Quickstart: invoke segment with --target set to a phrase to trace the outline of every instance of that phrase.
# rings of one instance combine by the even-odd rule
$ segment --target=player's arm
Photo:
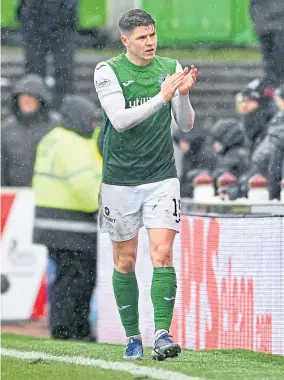
[[[115,129],[119,132],[123,132],[134,127],[144,121],[163,107],[165,103],[169,101],[170,99],[165,90],[161,92],[143,104],[136,107],[125,109],[125,100],[122,89],[114,72],[110,66],[105,62],[101,62],[96,66],[94,76],[94,83],[101,105]],[[175,75],[171,80],[172,92],[174,93],[177,88],[181,83],[182,79],[180,75]]]
[[[182,131],[187,132],[192,129],[194,124],[195,114],[194,110],[189,99],[188,93],[184,95],[181,95],[178,89],[171,101],[171,105],[175,121],[179,127]],[[177,60],[176,72],[184,72],[179,62]]]

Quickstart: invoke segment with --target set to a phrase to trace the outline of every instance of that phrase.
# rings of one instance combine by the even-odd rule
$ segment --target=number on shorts
[[[176,223],[179,223],[181,219],[181,203],[180,199],[173,198],[174,206],[174,211],[173,216],[177,218],[176,221]]]

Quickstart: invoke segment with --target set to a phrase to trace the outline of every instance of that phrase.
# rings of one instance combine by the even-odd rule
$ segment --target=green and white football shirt
[[[158,96],[162,83],[167,76],[176,73],[178,61],[157,56],[146,66],[136,66],[128,60],[124,53],[105,62],[99,63],[96,67],[94,77],[95,85],[101,104],[105,96],[111,93],[118,94],[120,101],[122,93],[125,101],[124,109],[136,109],[139,113],[139,106],[144,105],[151,99],[157,99],[156,104],[142,121],[121,129],[115,128],[116,121],[107,115],[107,110],[103,108],[103,112],[105,127],[103,175],[102,181],[107,184],[133,186],[160,181],[170,178],[177,178],[175,165],[171,132],[172,107],[171,102],[165,103],[162,98]],[[139,120],[139,114],[134,116]],[[112,108],[116,107],[112,103]]]

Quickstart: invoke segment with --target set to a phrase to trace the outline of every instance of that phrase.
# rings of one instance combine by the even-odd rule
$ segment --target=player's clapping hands
[[[198,74],[198,70],[196,69],[194,65],[191,65],[191,69],[185,67],[183,72],[178,72],[172,75],[168,76],[161,86],[161,94],[166,102],[170,101],[178,88],[180,95],[186,95],[194,86],[196,82]]]
[[[184,72],[178,72],[174,74],[167,77],[163,83],[161,87],[161,92],[160,92],[162,96],[166,102],[170,101],[174,95],[176,91],[182,84],[184,80]]]
[[[186,95],[194,86],[196,82],[198,74],[198,70],[196,69],[194,65],[191,65],[191,67],[190,71],[188,67],[185,67],[183,72],[184,76],[183,82],[182,83],[178,88],[181,95]]]

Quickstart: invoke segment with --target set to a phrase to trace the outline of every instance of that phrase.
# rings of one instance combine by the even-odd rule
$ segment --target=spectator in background
[[[1,178],[2,186],[13,186],[17,187],[24,186],[31,186],[36,147],[43,136],[59,122],[59,115],[50,112],[50,107],[51,97],[49,92],[42,79],[36,75],[28,75],[19,81],[15,86],[11,95],[11,114],[3,121],[1,129]]]
[[[64,98],[60,111],[62,118],[61,126],[55,128],[42,139],[37,149],[33,181],[36,207],[36,216],[33,242],[46,245],[49,250],[49,254],[56,266],[56,273],[55,280],[52,286],[50,304],[50,330],[52,338],[59,339],[90,340],[91,336],[89,320],[90,302],[96,279],[97,219],[99,189],[101,181],[102,159],[93,136],[95,124],[94,104],[80,96],[69,95]]]
[[[270,154],[268,176],[269,181],[269,185],[270,199],[280,198],[280,190],[281,192],[280,183],[283,178],[284,180],[284,83],[278,88],[277,88],[274,94],[274,98],[279,109],[279,113],[277,115],[275,119],[275,124],[274,128],[270,130],[268,135],[271,146],[271,150]]]
[[[220,176],[226,172],[233,174],[238,179],[242,174],[248,170],[250,161],[250,151],[246,145],[245,136],[240,123],[238,120],[231,118],[226,119],[222,119],[216,122],[211,131],[213,142],[213,148],[216,153],[216,166],[212,174],[215,184]],[[235,199],[238,194],[237,189],[231,188],[230,199]]]
[[[241,176],[239,180],[239,197],[247,197],[248,187],[249,180],[256,174],[260,174],[264,176],[264,177],[268,177],[269,173],[269,164],[274,143],[273,145],[270,135],[275,132],[274,131],[275,128],[279,127],[279,123],[283,123],[283,116],[280,111],[267,125],[266,134],[263,138],[259,144],[252,153],[250,165],[248,171]]]
[[[248,86],[241,92],[236,95],[236,109],[238,113],[242,115],[243,125],[250,147],[252,153],[266,134],[267,130],[267,126],[269,122],[276,113],[276,107],[269,93],[268,95],[267,90],[260,81],[257,79],[248,84]]]
[[[74,81],[73,77],[74,59],[75,36],[77,13],[77,0],[21,0],[18,9],[18,14],[21,25],[22,34],[25,59],[25,69],[27,74],[31,73],[35,73],[45,78],[47,71],[47,64],[46,59],[49,52],[53,54],[55,83],[53,104],[54,108],[59,109],[63,96],[74,92]]]
[[[276,141],[275,137],[281,130],[281,126],[283,125],[284,121],[283,111],[279,102],[278,106],[280,110],[276,114],[270,121],[264,129],[265,134],[264,134],[262,139],[256,147],[252,153],[250,165],[248,171],[246,172],[240,177],[238,182],[239,190],[238,197],[247,197],[248,187],[249,180],[256,174],[260,174],[268,178],[273,171],[274,174],[276,167],[271,171],[269,168],[269,163],[271,159],[272,152],[275,151],[275,145]],[[281,95],[281,88],[277,89],[277,93]],[[275,95],[275,99],[278,98],[281,103],[281,97]],[[279,141],[282,139],[279,137]]]
[[[284,82],[284,5],[284,0],[250,0],[250,14],[255,27],[255,31],[259,38],[262,50],[264,70],[264,77],[263,81],[268,85],[277,86]]]
[[[182,172],[180,180],[181,184],[181,197],[191,197],[193,190],[192,181],[196,176],[202,172],[206,171],[212,171],[214,164],[214,156],[212,148],[205,141],[206,137],[206,133],[203,128],[199,127],[194,129],[189,132],[182,132],[181,130],[177,130],[173,135],[173,139],[183,153],[182,166]]]

